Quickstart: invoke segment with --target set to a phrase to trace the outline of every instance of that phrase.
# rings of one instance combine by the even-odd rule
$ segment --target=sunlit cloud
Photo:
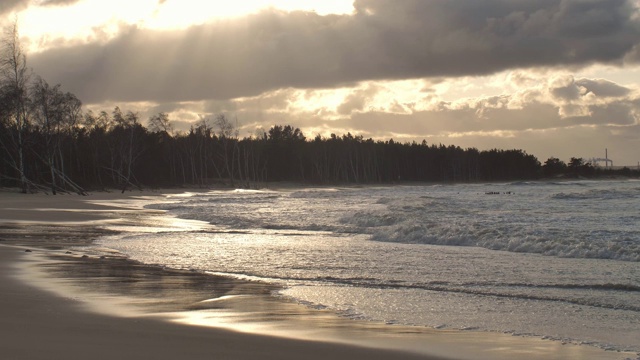
[[[75,1],[60,1],[53,3],[44,1],[34,2],[28,7],[16,7],[22,35],[30,52],[38,52],[62,44],[88,43],[98,41],[107,41],[117,36],[123,26],[135,26],[140,29],[161,30],[177,30],[215,21],[224,21],[257,13],[266,9],[275,9],[283,11],[312,11],[319,15],[336,14],[348,14],[353,12],[352,2],[347,0],[319,0],[305,1],[283,0],[252,0],[234,1],[211,0],[207,1],[193,0],[112,0],[108,1],[98,0],[79,0]],[[14,17],[6,16],[4,21],[9,21]]]
[[[494,130],[496,131],[475,131],[460,133],[449,133],[444,135],[449,138],[474,137],[493,137],[510,138],[514,138],[516,133],[512,131]]]
[[[166,29],[178,29],[215,20],[236,18],[252,14],[270,8],[286,11],[313,11],[321,15],[332,14],[349,14],[354,10],[351,1],[339,0],[313,0],[309,1],[285,0],[249,0],[237,1],[215,0],[204,1],[198,0],[164,0],[157,8],[153,15],[144,19],[143,24],[147,28]]]

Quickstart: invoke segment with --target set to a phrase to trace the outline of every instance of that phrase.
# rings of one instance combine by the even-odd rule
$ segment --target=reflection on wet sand
[[[26,269],[31,280],[40,279],[40,285],[61,295],[82,302],[92,311],[127,317],[146,317],[161,318],[183,324],[222,328],[234,331],[305,340],[340,343],[405,351],[440,356],[450,356],[461,359],[509,359],[515,356],[536,359],[552,353],[563,359],[577,359],[590,358],[592,352],[604,353],[598,349],[524,337],[468,331],[446,331],[417,327],[392,325],[376,322],[345,319],[328,310],[310,308],[272,295],[282,288],[275,285],[194,272],[140,264],[123,258],[95,257],[83,257],[79,254],[51,253],[35,250]],[[618,358],[611,353],[611,359]]]

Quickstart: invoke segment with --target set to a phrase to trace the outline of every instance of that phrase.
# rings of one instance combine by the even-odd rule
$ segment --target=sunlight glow
[[[50,47],[68,43],[103,41],[110,39],[118,33],[120,26],[140,23],[144,19],[152,16],[154,9],[157,5],[157,0],[137,0],[133,2],[129,0],[112,0],[108,1],[96,0],[85,0],[70,6],[50,6],[32,7],[18,14],[21,37],[27,39],[26,44],[29,51],[40,51]]]
[[[216,0],[203,1],[199,0],[109,0],[82,0],[67,6],[32,6],[18,13],[21,34],[25,39],[29,51],[41,51],[50,47],[68,43],[72,43],[109,40],[117,34],[122,26],[134,25],[140,28],[164,30],[180,29],[209,22],[241,17],[271,8],[286,11],[313,11],[320,15],[353,13],[352,0],[244,0],[240,1]],[[12,18],[6,16],[5,21]]]
[[[517,133],[516,131],[506,130],[496,130],[492,131],[479,131],[457,132],[446,132],[439,134],[440,136],[451,139],[455,139],[469,137],[473,138],[474,137],[500,138],[515,138]]]

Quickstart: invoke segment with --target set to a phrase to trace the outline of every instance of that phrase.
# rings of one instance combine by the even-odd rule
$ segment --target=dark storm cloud
[[[540,66],[580,66],[595,63],[620,63],[639,41],[640,33],[632,0],[520,0],[485,0],[463,1],[439,0],[355,0],[355,14],[320,16],[314,13],[267,11],[246,18],[202,25],[175,32],[164,32],[127,28],[107,44],[90,44],[53,49],[29,58],[35,71],[54,84],[59,82],[89,103],[106,100],[129,101],[175,101],[231,98],[256,95],[269,90],[292,87],[299,88],[336,87],[366,80],[383,80],[487,74],[507,69]]]

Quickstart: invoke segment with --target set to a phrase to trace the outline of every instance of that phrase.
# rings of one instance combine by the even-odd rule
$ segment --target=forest
[[[614,175],[638,176],[638,172],[626,168],[616,172],[595,167],[580,158],[574,158],[567,164],[556,158],[550,158],[543,164],[534,156],[520,150],[484,150],[414,142],[406,143],[368,139],[350,134],[307,137],[297,128],[287,125],[275,125],[257,135],[240,138],[234,122],[224,113],[201,119],[186,132],[175,132],[168,115],[163,112],[144,120],[136,113],[115,107],[112,111],[95,113],[83,110],[82,103],[74,94],[62,91],[60,84],[52,86],[28,69],[25,54],[21,47],[16,23],[4,34],[0,59],[0,187],[12,187],[24,192],[73,192],[84,194],[89,190],[112,189],[124,190],[146,187],[201,186],[260,187],[269,182],[294,182],[304,184],[383,184],[414,181],[443,183],[529,180],[544,177]]]

